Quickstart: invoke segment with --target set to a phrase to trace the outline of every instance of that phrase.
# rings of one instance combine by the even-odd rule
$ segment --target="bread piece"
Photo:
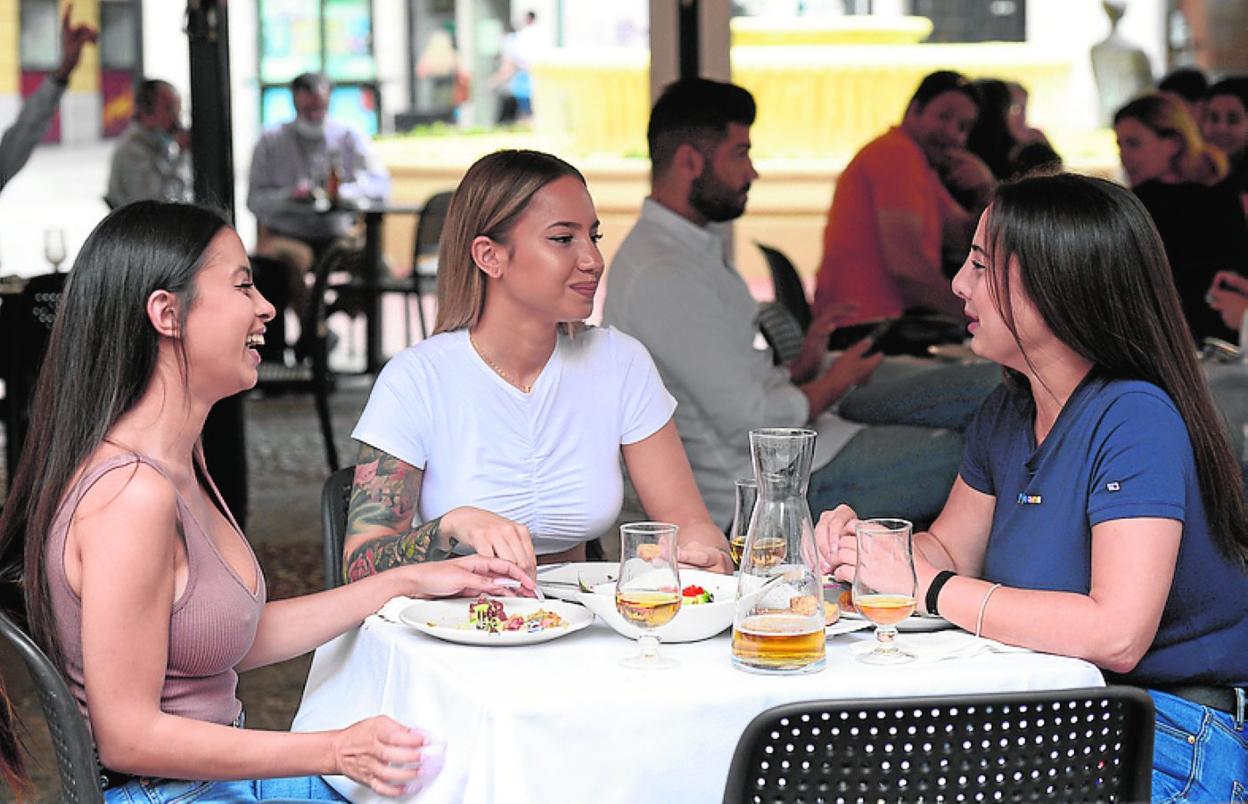
[[[824,611],[825,627],[833,624],[838,621],[840,614],[840,608],[837,603],[829,601],[824,601],[823,607]]]

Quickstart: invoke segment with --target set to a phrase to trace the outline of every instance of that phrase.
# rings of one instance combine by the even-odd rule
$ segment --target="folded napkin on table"
[[[961,630],[949,630],[929,633],[905,633],[898,636],[896,643],[899,648],[915,655],[917,661],[935,661],[957,658],[965,658],[984,653],[1025,653],[1030,651],[1025,648],[1009,645],[990,639],[979,637]],[[874,650],[877,641],[872,639],[856,642],[849,647],[856,656]]]
[[[418,600],[405,596],[395,596],[388,601],[376,612],[376,616],[385,621],[398,624],[402,624],[400,613]]]

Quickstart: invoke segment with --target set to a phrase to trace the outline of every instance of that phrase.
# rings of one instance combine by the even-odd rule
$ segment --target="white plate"
[[[535,644],[555,639],[585,628],[593,622],[594,614],[585,608],[558,600],[539,601],[528,598],[501,598],[508,616],[517,614],[527,615],[538,609],[544,609],[559,614],[566,622],[565,626],[533,632],[519,631],[491,633],[466,626],[469,613],[469,606],[475,598],[455,598],[416,602],[404,609],[399,616],[404,623],[421,632],[445,640],[462,644],[492,646],[507,646]]]
[[[539,583],[549,581],[559,585],[543,586],[542,591],[548,598],[552,597],[575,602],[581,594],[576,585],[579,578],[588,589],[602,583],[610,582],[614,583],[617,578],[619,566],[618,562],[571,562],[566,564],[553,566],[547,569],[539,565],[537,571],[537,579]]]
[[[927,632],[951,629],[958,627],[942,617],[923,614],[915,614],[896,624],[898,632]],[[852,621],[869,622],[859,614],[842,610],[841,616],[842,620],[848,618]]]
[[[866,629],[872,626],[870,622],[858,617],[850,618],[842,617],[837,622],[825,627],[825,635],[829,637]]]

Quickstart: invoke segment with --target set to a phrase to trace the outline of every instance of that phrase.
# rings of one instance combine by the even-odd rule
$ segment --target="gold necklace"
[[[484,354],[469,332],[468,336],[471,345],[481,359],[500,377],[505,381],[527,394],[531,393],[532,389],[532,385],[525,385],[518,380],[513,378],[486,355]]]

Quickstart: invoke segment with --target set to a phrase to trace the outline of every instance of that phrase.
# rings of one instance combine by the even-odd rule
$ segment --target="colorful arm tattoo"
[[[363,444],[358,459],[346,525],[346,540],[360,534],[377,534],[352,550],[344,566],[344,577],[349,582],[404,564],[445,559],[450,556],[456,543],[454,538],[440,532],[441,518],[415,526],[411,523],[417,507],[423,472],[389,454]]]

